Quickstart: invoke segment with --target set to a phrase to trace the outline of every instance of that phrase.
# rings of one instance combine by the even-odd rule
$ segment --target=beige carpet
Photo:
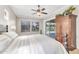
[[[76,49],[72,51],[69,51],[70,54],[79,54],[79,49]]]

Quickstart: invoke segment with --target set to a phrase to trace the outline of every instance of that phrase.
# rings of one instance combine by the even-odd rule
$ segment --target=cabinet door
[[[62,31],[62,18],[57,16],[56,19],[56,40],[62,43],[63,44]]]
[[[70,15],[71,23],[71,38],[69,43],[70,43],[69,51],[70,50],[72,50],[76,48],[76,17],[78,16],[74,15]]]
[[[56,36],[57,34],[56,38],[57,40],[63,44],[64,44],[64,36],[63,38],[64,35],[62,34],[66,34],[67,35],[66,40],[67,38],[67,46],[68,50],[72,50],[76,48],[76,16],[74,15],[68,15],[66,16],[57,16],[56,19]]]

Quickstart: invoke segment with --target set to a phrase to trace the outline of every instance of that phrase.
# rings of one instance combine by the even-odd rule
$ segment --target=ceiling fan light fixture
[[[43,11],[47,9],[43,8],[40,8],[40,5],[38,5],[38,9],[33,9],[31,10],[36,12],[32,14],[38,14],[36,15],[41,16],[43,14],[47,14],[49,13]]]
[[[39,16],[43,15],[39,12],[37,12],[37,15]]]

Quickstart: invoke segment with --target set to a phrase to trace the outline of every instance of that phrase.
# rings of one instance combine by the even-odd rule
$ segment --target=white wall
[[[30,19],[25,18],[27,19],[21,18],[17,18],[17,28],[16,26],[17,30],[17,33],[20,35],[24,35],[35,34],[39,34],[41,29],[43,28],[43,23],[42,22],[44,21],[40,20]],[[21,20],[24,20],[32,22],[34,21],[35,22],[39,22],[39,30],[40,31],[36,32],[31,31],[32,27],[30,27],[30,32],[21,32]],[[30,24],[31,24],[31,23],[30,22]]]
[[[79,48],[79,16],[77,16],[76,25],[76,43],[78,50]]]
[[[5,6],[0,6],[0,24],[5,26],[7,24],[5,19],[4,18],[4,11],[3,11]]]
[[[8,10],[9,14],[9,25],[8,23],[9,27],[9,31],[13,31],[12,30],[16,31],[16,16],[12,10],[8,7],[9,8],[5,8]]]
[[[79,48],[79,6],[75,6],[77,7],[76,10],[75,14],[77,15],[76,24],[76,43],[78,50]]]
[[[8,25],[8,31],[16,30],[16,17],[12,10],[11,10],[9,6],[7,6],[3,5],[5,6],[0,6],[0,24],[4,25]],[[4,16],[4,12],[5,8],[7,10],[9,14],[8,19],[5,19]]]

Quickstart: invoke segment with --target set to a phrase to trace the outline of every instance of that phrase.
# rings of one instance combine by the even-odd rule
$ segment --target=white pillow
[[[10,43],[12,39],[5,35],[0,35],[0,53],[5,49],[7,48]]]
[[[18,35],[16,32],[12,31],[8,32],[2,34],[5,35],[6,35],[12,39],[16,38]]]

